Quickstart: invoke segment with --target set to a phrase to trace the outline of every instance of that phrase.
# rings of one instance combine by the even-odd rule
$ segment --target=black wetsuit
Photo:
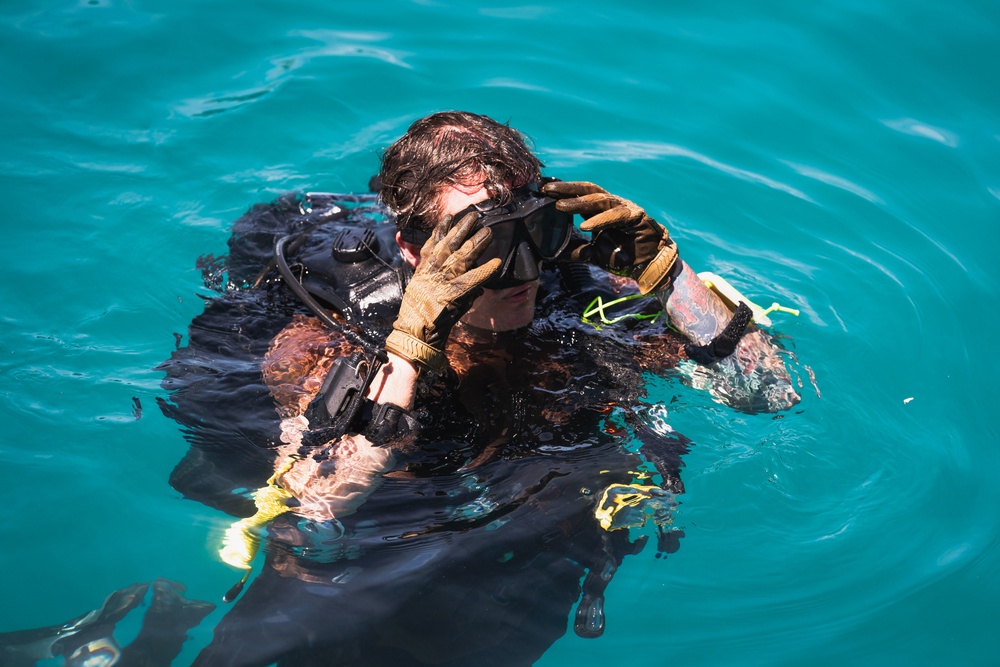
[[[472,361],[462,374],[430,378],[419,385],[417,402],[426,423],[416,444],[399,454],[394,468],[355,514],[320,524],[287,513],[269,525],[264,569],[216,628],[214,642],[199,656],[199,665],[469,665],[530,665],[566,630],[576,604],[573,628],[583,636],[598,636],[603,629],[603,592],[624,556],[641,550],[646,538],[633,542],[627,530],[604,531],[594,516],[605,488],[640,481],[644,470],[673,492],[682,492],[678,471],[688,442],[679,435],[650,427],[644,417],[641,341],[625,328],[601,333],[580,321],[580,302],[600,286],[580,286],[580,275],[545,271],[536,320],[527,328],[487,338],[469,336],[462,349]],[[277,416],[260,375],[260,362],[270,340],[303,308],[277,283],[227,291],[192,323],[189,342],[164,365],[172,395],[164,410],[184,425],[192,447],[170,481],[186,494],[242,517],[254,513],[253,505],[240,490],[260,487],[273,471],[272,448],[278,441]],[[247,284],[259,270],[271,238],[305,225],[292,200],[281,200],[272,207],[254,209],[235,229],[228,269],[230,283]],[[678,534],[661,520],[656,528],[659,551],[674,551]],[[375,314],[364,323],[370,336],[385,335],[392,319]]]

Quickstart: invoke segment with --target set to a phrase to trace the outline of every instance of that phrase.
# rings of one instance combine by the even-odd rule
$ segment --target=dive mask
[[[491,198],[454,213],[453,219],[458,220],[472,211],[478,214],[478,228],[486,227],[492,231],[492,239],[474,265],[481,266],[495,258],[502,259],[500,271],[482,286],[491,289],[502,289],[533,281],[539,277],[539,265],[542,260],[554,260],[567,246],[573,229],[573,215],[556,210],[556,199],[540,195],[536,183],[514,190],[512,200],[504,205]],[[404,240],[422,244],[430,237],[429,233],[410,228],[403,236]]]

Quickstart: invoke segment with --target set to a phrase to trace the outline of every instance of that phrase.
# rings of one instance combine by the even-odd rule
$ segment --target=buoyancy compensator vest
[[[315,222],[274,240],[275,262],[287,285],[323,320],[329,322],[329,314],[323,309],[332,309],[341,315],[346,322],[364,333],[368,346],[380,347],[397,314],[405,288],[412,275],[412,267],[402,259],[395,241],[396,227],[382,217],[384,213],[373,200],[355,195],[351,199],[360,199],[369,206],[362,216],[356,209],[346,216],[330,213],[345,206],[344,196],[309,193],[303,197]]]

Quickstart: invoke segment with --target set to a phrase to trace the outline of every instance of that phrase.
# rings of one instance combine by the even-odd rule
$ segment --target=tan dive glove
[[[611,194],[593,183],[552,181],[544,185],[541,193],[560,200],[555,206],[561,211],[580,215],[585,219],[579,229],[592,233],[592,241],[571,248],[568,260],[590,262],[610,272],[636,279],[641,293],[646,294],[666,286],[672,278],[672,271],[678,259],[677,245],[670,239],[667,229],[648,216],[643,209],[630,201]]]
[[[497,257],[476,268],[475,263],[490,242],[493,233],[485,227],[468,238],[478,219],[476,212],[471,212],[461,218],[455,226],[449,230],[452,217],[446,217],[435,228],[430,238],[422,247],[418,266],[405,291],[397,318],[385,344],[385,349],[428,369],[441,370],[446,364],[444,347],[452,327],[468,310],[474,301],[482,292],[481,285],[500,268],[501,260]]]

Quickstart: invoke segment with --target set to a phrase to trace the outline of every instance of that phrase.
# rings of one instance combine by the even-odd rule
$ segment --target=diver
[[[370,473],[391,467],[392,450],[385,442],[417,430],[420,419],[414,412],[420,374],[438,374],[447,368],[461,376],[462,340],[515,335],[534,321],[544,262],[583,263],[635,282],[640,294],[654,295],[668,316],[670,325],[686,339],[682,346],[687,356],[712,368],[730,386],[722,395],[737,408],[772,411],[789,408],[800,400],[778,351],[765,332],[752,325],[746,304],[732,312],[681,259],[668,231],[632,202],[610,194],[595,184],[542,179],[539,162],[516,131],[489,118],[468,113],[446,112],[420,119],[383,155],[379,195],[396,222],[395,241],[404,263],[416,269],[405,287],[392,328],[384,342],[384,360],[365,384],[364,408],[336,449],[338,473],[327,478],[314,458],[278,459],[284,485],[300,502],[297,512],[320,518],[339,515],[367,497]],[[280,454],[295,457],[310,426],[307,410],[324,378],[329,378],[332,361],[358,349],[342,338],[334,340],[324,358],[302,377],[288,376],[288,368],[299,374],[308,364],[308,347],[327,337],[310,322],[296,321],[278,335],[264,362],[264,378],[280,401],[294,387],[297,395],[283,405],[283,439],[290,443]],[[588,240],[574,230],[572,215],[584,218],[579,230],[591,233]],[[652,341],[639,355],[653,357],[659,346]],[[643,362],[655,368],[655,357]]]
[[[192,323],[189,344],[164,365],[175,402],[160,405],[188,427],[193,447],[170,481],[191,496],[242,517],[227,534],[221,555],[248,573],[261,538],[267,541],[264,569],[221,622],[198,665],[417,664],[529,665],[564,632],[575,604],[574,632],[592,638],[604,631],[603,592],[623,559],[645,545],[627,530],[650,521],[656,528],[658,553],[673,553],[681,533],[669,525],[688,440],[662,424],[655,407],[642,404],[644,374],[694,364],[715,398],[746,412],[787,410],[800,400],[778,345],[754,323],[747,303],[728,305],[685,264],[667,230],[637,205],[590,183],[547,179],[521,133],[484,115],[442,111],[418,120],[384,154],[377,182],[379,199],[396,226],[350,227],[350,206],[314,195],[251,211],[254,224],[231,242],[228,280],[239,287]],[[579,320],[584,302],[624,295],[629,309],[620,327],[598,331]],[[255,424],[250,410],[267,404],[278,419]],[[265,267],[253,262],[262,247],[274,250]],[[229,403],[197,406],[203,397]],[[284,301],[289,288],[301,303]]]

